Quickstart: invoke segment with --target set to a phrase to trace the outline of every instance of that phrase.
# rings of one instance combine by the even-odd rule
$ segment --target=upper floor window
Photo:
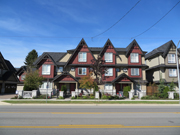
[[[131,68],[131,75],[136,76],[140,75],[139,74],[139,68]]]
[[[105,90],[112,90],[113,89],[113,85],[110,83],[106,83],[105,86]]]
[[[24,80],[25,79],[25,75],[21,75],[21,80]]]
[[[78,57],[78,61],[81,62],[86,62],[87,60],[87,53],[85,52],[79,52]]]
[[[168,54],[168,63],[175,63],[175,54]]]
[[[107,71],[107,73],[105,73],[105,76],[113,76],[113,68],[109,68]]]
[[[57,71],[58,72],[63,72],[63,67],[59,67]]]
[[[42,89],[48,89],[46,88],[52,89],[52,83],[50,82],[46,83],[48,82],[43,82],[43,84],[39,87]]]
[[[105,62],[113,62],[113,53],[105,53]]]
[[[172,77],[176,77],[177,76],[177,72],[176,69],[169,69],[169,76]]]
[[[131,53],[130,57],[131,55],[131,63],[138,63],[139,61],[139,57],[138,53]]]
[[[86,75],[86,68],[78,68],[78,75]]]
[[[50,73],[51,65],[42,65],[42,75],[50,75]]]

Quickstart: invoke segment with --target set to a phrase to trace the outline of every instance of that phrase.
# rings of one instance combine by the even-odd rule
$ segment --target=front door
[[[121,84],[117,83],[115,85],[116,90],[116,94],[120,92],[118,91],[122,90],[120,89],[120,85]]]
[[[70,83],[70,92],[73,91],[75,91],[76,85],[76,83]]]

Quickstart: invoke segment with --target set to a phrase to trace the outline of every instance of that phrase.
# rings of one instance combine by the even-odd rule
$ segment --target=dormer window
[[[131,63],[138,63],[139,61],[139,57],[138,53],[131,53],[130,58],[131,56]]]
[[[42,75],[50,75],[50,73],[51,65],[42,65]]]
[[[105,62],[113,62],[113,53],[105,53]]]
[[[78,57],[78,61],[81,62],[86,62],[87,60],[87,53],[85,52],[79,52]]]
[[[175,54],[168,54],[168,63],[176,63],[175,58]]]

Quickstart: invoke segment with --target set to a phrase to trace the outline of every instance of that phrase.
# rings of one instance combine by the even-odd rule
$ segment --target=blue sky
[[[43,52],[66,52],[66,50],[75,48],[83,37],[84,38],[89,47],[102,47],[109,37],[115,47],[126,47],[133,39],[133,37],[144,31],[151,26],[172,8],[179,0],[141,0],[137,6],[115,26],[108,31],[101,35],[92,39],[92,37],[102,32],[111,26],[116,22],[132,7],[139,1],[137,0],[0,0],[0,50],[4,57],[6,59],[10,60],[14,67],[18,67],[22,66],[27,55],[32,49],[36,49],[36,50],[40,56]],[[178,4],[168,15],[152,28],[141,36],[135,38],[143,50],[148,52],[172,39],[176,45],[180,39],[180,4]]]

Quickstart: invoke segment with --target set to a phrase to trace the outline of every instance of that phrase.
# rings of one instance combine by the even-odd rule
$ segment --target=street
[[[70,106],[66,105],[62,106],[54,105],[16,105],[11,106],[0,106],[0,135],[19,135],[23,134],[30,135],[34,134],[43,135],[50,134],[57,135],[99,135],[114,135],[118,134],[127,135],[133,134],[142,135],[180,135],[180,107],[168,105],[169,106],[136,106],[138,105],[132,106],[104,106],[106,105],[93,106],[89,105],[85,106],[76,106],[78,105]]]

